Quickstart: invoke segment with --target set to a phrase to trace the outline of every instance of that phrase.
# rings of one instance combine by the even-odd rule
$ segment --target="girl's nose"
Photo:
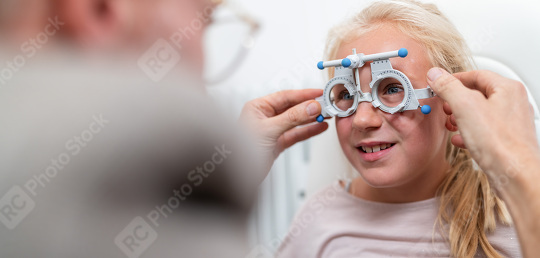
[[[352,125],[354,129],[361,131],[367,131],[381,127],[383,121],[380,113],[377,108],[373,107],[373,105],[369,102],[361,102],[358,106],[353,118],[353,122]]]

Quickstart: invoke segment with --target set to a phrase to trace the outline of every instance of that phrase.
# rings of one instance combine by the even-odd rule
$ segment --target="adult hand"
[[[439,68],[433,68],[428,73],[428,82],[437,95],[446,101],[444,108],[445,112],[450,116],[446,127],[453,131],[459,129],[461,135],[455,135],[452,139],[452,143],[459,147],[466,147],[470,152],[472,156],[485,171],[490,171],[504,169],[519,163],[532,156],[537,157],[539,152],[534,123],[534,113],[528,101],[526,89],[520,82],[505,78],[495,73],[488,71],[475,71],[459,73],[452,75]]]
[[[451,130],[459,129],[461,135],[453,137],[452,141],[455,145],[467,147],[473,157],[490,178],[492,182],[505,182],[497,187],[502,198],[508,206],[516,227],[522,251],[524,257],[536,257],[540,240],[540,189],[536,186],[540,180],[540,153],[537,141],[533,119],[533,111],[528,101],[526,90],[522,84],[516,81],[508,79],[489,71],[476,71],[459,73],[452,75],[439,68],[432,68],[428,73],[428,81],[435,93],[447,102],[444,107],[445,111],[450,117],[446,126]]]
[[[319,89],[305,89],[303,90],[290,90],[282,91],[250,101],[244,107],[240,119],[255,135],[257,143],[266,159],[267,171],[269,170],[272,164],[282,151],[298,142],[302,141],[319,134],[326,130],[328,126],[326,122],[307,125],[316,121],[316,117],[321,113],[321,105],[313,99],[322,95],[323,91]]]

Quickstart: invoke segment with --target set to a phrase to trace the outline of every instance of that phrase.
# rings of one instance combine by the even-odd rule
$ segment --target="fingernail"
[[[306,109],[308,116],[312,116],[317,114],[318,112],[319,114],[319,109],[318,104],[317,102],[313,102],[309,104]]]
[[[442,74],[442,69],[438,68],[434,67],[436,68],[432,68],[429,70],[427,75],[430,81],[434,81],[438,79]]]

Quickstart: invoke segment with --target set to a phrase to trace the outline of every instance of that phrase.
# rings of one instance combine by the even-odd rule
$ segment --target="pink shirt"
[[[439,207],[438,198],[409,203],[392,204],[367,201],[353,196],[337,182],[331,186],[316,194],[306,202],[296,216],[285,239],[278,252],[277,257],[386,257],[390,256],[399,257],[450,257],[450,247],[440,234],[438,229],[435,225]],[[499,253],[505,257],[521,257],[520,248],[514,227],[505,226],[499,223],[495,232],[487,236],[489,241]],[[485,256],[480,249],[476,256]]]

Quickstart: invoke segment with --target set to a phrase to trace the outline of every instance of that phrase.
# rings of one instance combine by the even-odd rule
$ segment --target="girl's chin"
[[[371,171],[367,171],[359,173],[363,181],[366,182],[370,186],[374,188],[386,188],[395,187],[406,183],[408,178],[403,175],[400,175],[389,173],[383,170],[379,170],[375,171],[373,170]]]

